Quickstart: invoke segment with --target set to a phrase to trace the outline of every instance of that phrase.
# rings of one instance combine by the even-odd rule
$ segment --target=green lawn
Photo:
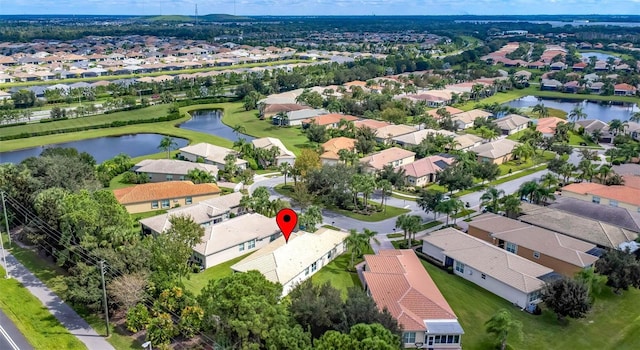
[[[12,253],[20,262],[53,291],[59,295],[64,291],[65,285],[60,279],[61,276],[65,275],[65,271],[58,267],[52,262],[45,260],[29,249],[19,247],[14,244],[10,249]],[[142,347],[136,340],[127,335],[123,335],[112,331],[110,337],[106,340],[118,350],[138,350]],[[105,335],[106,331],[104,319],[100,316],[83,309],[82,306],[71,305],[78,314],[84,319],[101,335]],[[62,348],[67,347],[54,346],[47,349]],[[4,287],[0,290],[4,291]]]
[[[0,266],[0,273],[3,277],[0,280],[0,308],[12,321],[29,342],[36,350],[61,349],[86,349],[85,345],[68,331],[48,310],[43,304],[15,279],[4,279],[5,270]]]
[[[375,222],[380,221],[398,216],[402,214],[410,212],[410,209],[399,208],[386,205],[386,211],[376,212],[370,215],[366,215],[355,213],[351,211],[342,209],[334,208],[327,208],[327,209],[351,218],[362,221],[369,222]]]
[[[401,233],[394,233],[390,234],[387,234],[386,237],[391,239],[395,238],[399,238],[405,236]]]
[[[239,124],[244,126],[246,130],[246,134],[256,137],[272,137],[279,138],[287,148],[297,155],[299,155],[302,148],[308,148],[310,144],[306,136],[302,131],[300,127],[283,127],[272,125],[270,120],[260,120],[257,116],[257,110],[245,111],[241,103],[235,103],[226,108],[222,119],[223,123],[232,127]]]
[[[576,146],[580,146],[581,143],[585,143],[587,145],[585,146],[594,147],[602,148],[599,145],[585,138],[577,133],[571,131],[570,130],[568,134],[569,136],[569,145]]]
[[[465,111],[468,111],[476,108],[476,105],[481,104],[491,104],[495,103],[502,104],[521,97],[532,94],[528,89],[524,89],[520,90],[515,89],[509,91],[503,92],[499,92],[487,98],[477,101],[471,100],[463,104],[455,105],[455,107]]]
[[[210,280],[214,280],[222,278],[228,276],[232,274],[231,266],[238,262],[246,257],[252,253],[249,253],[226,262],[212,267],[198,273],[192,273],[189,279],[183,281],[187,289],[197,295],[199,294],[203,287],[207,285]]]
[[[32,133],[50,130],[59,130],[80,127],[92,126],[109,123],[116,121],[143,120],[167,116],[166,115],[171,104],[160,104],[132,111],[118,112],[110,114],[99,114],[99,115],[76,118],[46,123],[30,123],[26,125],[22,125],[11,127],[0,128],[0,135],[4,136],[13,135],[24,133]]]
[[[465,209],[463,210],[457,214],[453,215],[451,215],[451,218],[462,218],[472,214],[476,212],[475,210],[469,209]]]
[[[344,253],[328,264],[320,269],[317,273],[312,276],[312,282],[318,285],[328,282],[335,288],[341,291],[343,299],[346,299],[348,288],[358,286],[356,287],[361,287],[361,283],[357,274],[358,273],[347,271],[350,260],[350,253]]]
[[[637,333],[640,329],[640,291],[636,289],[625,291],[622,296],[615,295],[607,288],[596,301],[593,310],[585,319],[569,321],[568,325],[560,325],[552,313],[545,310],[542,315],[536,316],[521,311],[505,300],[460,277],[450,274],[426,262],[422,262],[458,317],[465,333],[462,339],[464,349],[475,350],[495,350],[493,338],[485,332],[483,325],[496,311],[502,308],[508,309],[515,318],[523,323],[524,340],[519,341],[513,337],[509,337],[509,343],[513,349],[609,349],[621,350],[640,348],[640,337]]]
[[[431,228],[442,224],[442,222],[434,220],[435,221],[432,221],[422,224],[419,230],[419,231],[423,231]]]
[[[499,165],[500,171],[500,175],[508,175],[510,170],[513,172],[520,170],[524,170],[535,166],[536,165],[549,161],[555,157],[555,152],[545,151],[544,152],[541,158],[540,155],[536,150],[536,156],[530,158],[523,162],[514,160]]]

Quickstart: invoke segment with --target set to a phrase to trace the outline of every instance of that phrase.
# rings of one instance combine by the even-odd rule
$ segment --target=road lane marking
[[[15,350],[20,350],[16,343],[13,340],[1,325],[0,326],[0,334],[2,334],[7,340],[11,347]]]

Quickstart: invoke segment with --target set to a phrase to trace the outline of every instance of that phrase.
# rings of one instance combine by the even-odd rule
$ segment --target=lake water
[[[605,61],[612,57],[617,60],[619,57],[612,55],[606,54],[599,52],[584,52],[580,54],[583,60],[584,59],[588,59],[594,56],[598,59],[596,60]]]
[[[33,156],[38,156],[45,147],[60,147],[75,148],[80,152],[86,152],[92,155],[96,160],[99,163],[112,158],[118,154],[123,153],[136,157],[160,152],[158,146],[164,135],[156,134],[136,134],[132,135],[127,135],[89,139],[50,145],[0,153],[0,162],[18,163],[27,158]],[[185,147],[188,143],[187,139],[173,138],[177,144],[177,148]]]
[[[228,126],[222,122],[222,111],[218,110],[200,110],[191,112],[191,119],[179,125],[180,128],[211,134],[234,141],[236,141],[240,138],[244,138],[248,141],[255,139],[253,137],[243,134],[236,134],[230,126]]]
[[[639,111],[638,104],[628,104],[612,105],[595,102],[575,100],[545,99],[533,96],[526,96],[519,99],[508,102],[507,105],[518,108],[531,107],[541,103],[548,107],[562,110],[569,113],[578,105],[583,108],[583,112],[587,115],[587,119],[598,119],[607,123],[614,119],[624,120],[628,120],[633,113]]]

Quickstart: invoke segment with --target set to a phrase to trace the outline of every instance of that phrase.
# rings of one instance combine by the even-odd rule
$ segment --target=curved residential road
[[[374,243],[374,250],[381,249],[394,249],[386,235],[387,234],[402,231],[395,228],[396,217],[376,222],[367,222],[354,219],[332,211],[322,209],[324,224],[333,226],[347,230],[354,229],[361,231],[365,228],[378,232],[377,239],[380,243],[378,248]],[[405,200],[387,196],[386,201],[388,205],[401,208],[405,208],[411,210],[408,214],[421,216],[425,223],[434,220],[434,213],[426,213],[419,207],[415,201],[409,200]],[[247,188],[251,194],[258,187],[263,186],[268,189],[272,199],[278,198],[289,199],[275,192],[274,187],[284,182],[284,176],[279,176],[270,178],[262,175],[256,175],[254,178],[254,183]],[[516,192],[522,183],[529,181],[538,179],[549,171],[545,169],[535,173],[510,181],[497,185],[496,188],[504,191],[508,194]],[[480,204],[480,198],[484,192],[475,192],[463,196],[459,198],[464,202],[468,202],[471,208],[477,210]],[[376,192],[371,199],[380,203],[381,196]],[[446,220],[446,216],[440,214],[435,217],[442,221]],[[292,182],[289,178],[286,183]],[[292,209],[301,209],[295,207]]]
[[[0,310],[0,349],[13,350],[32,350],[33,348],[24,337],[20,331],[16,327],[12,321],[8,318],[2,310]]]

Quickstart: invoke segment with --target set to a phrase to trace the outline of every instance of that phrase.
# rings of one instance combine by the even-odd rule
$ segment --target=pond
[[[607,59],[612,58],[617,59],[620,57],[599,52],[584,52],[580,54],[583,59],[588,59],[593,56],[595,56],[598,60],[603,61],[607,61]]]
[[[131,135],[127,135],[89,139],[29,148],[7,152],[0,153],[0,162],[18,163],[27,158],[33,156],[38,156],[45,147],[60,147],[75,148],[80,152],[86,152],[92,155],[96,160],[99,163],[112,158],[118,154],[123,153],[128,154],[131,158],[160,152],[158,146],[164,135],[156,134],[135,134]],[[183,147],[188,144],[188,140],[174,137],[173,139],[178,144],[177,148]]]
[[[240,138],[244,138],[248,141],[255,139],[253,137],[243,134],[236,134],[233,130],[233,128],[227,125],[222,122],[222,110],[199,110],[191,112],[191,119],[179,125],[180,128],[201,132],[218,136],[232,141],[236,141]]]
[[[613,105],[583,100],[567,100],[540,98],[535,96],[526,96],[519,99],[513,100],[507,103],[507,105],[518,108],[531,107],[541,103],[548,107],[562,110],[569,113],[577,106],[581,106],[588,119],[598,119],[607,123],[614,119],[624,120],[628,120],[633,113],[639,111],[637,104],[622,103]]]

